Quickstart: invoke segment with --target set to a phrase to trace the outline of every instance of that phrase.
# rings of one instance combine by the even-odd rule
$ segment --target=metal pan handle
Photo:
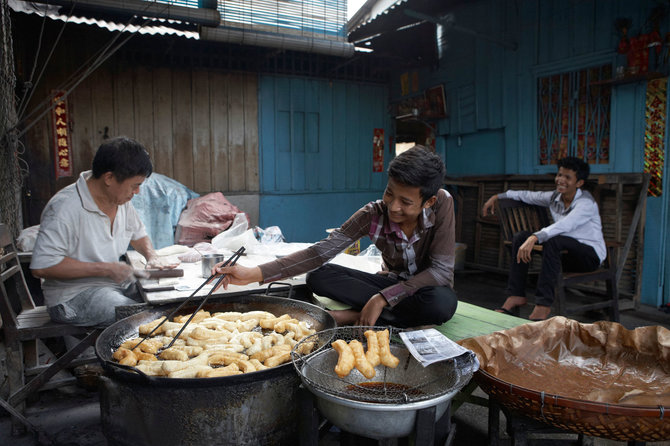
[[[107,360],[104,360],[105,364],[113,368],[115,367],[123,370],[132,372],[140,376],[144,379],[150,382],[153,382],[153,378],[143,372],[139,370],[134,367],[122,364]]]
[[[269,283],[265,293],[266,295],[270,295],[271,287],[274,285],[281,285],[288,286],[289,288],[288,294],[286,298],[291,299],[293,294],[293,286],[291,283],[279,282],[272,282],[270,283]],[[282,296],[278,296],[276,297],[280,297]]]

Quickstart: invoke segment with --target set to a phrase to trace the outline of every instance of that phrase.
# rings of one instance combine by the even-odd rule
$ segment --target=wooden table
[[[147,304],[157,305],[180,302],[193,293],[205,280],[202,276],[201,262],[181,263],[179,267],[183,269],[184,273],[183,277],[152,280],[141,279],[139,282],[143,289],[143,298]],[[264,294],[270,285],[273,290],[281,290],[305,285],[305,274],[299,276],[282,280],[281,285],[251,283],[243,286],[230,285],[227,290],[220,288],[213,296],[219,296],[227,295],[232,296],[250,294]],[[135,251],[128,251],[127,256],[129,261],[135,269],[144,269],[143,257]],[[241,258],[239,263],[249,267],[258,263],[262,263],[269,259],[249,256]],[[196,296],[203,297],[208,294],[212,287],[212,283],[204,286],[197,292]]]

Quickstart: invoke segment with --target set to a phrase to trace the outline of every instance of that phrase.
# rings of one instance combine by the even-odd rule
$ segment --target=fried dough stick
[[[388,329],[377,332],[377,337],[380,350],[380,356],[381,362],[384,366],[392,368],[398,367],[399,359],[392,354],[390,350],[390,337]]]
[[[355,365],[357,369],[362,374],[368,379],[370,379],[374,377],[376,373],[374,367],[370,364],[365,355],[362,343],[355,339],[349,342],[349,346],[353,352],[355,360]]]
[[[331,344],[334,349],[338,352],[339,356],[338,361],[334,369],[336,374],[341,378],[343,378],[347,376],[353,368],[355,364],[355,359],[354,354],[350,346],[343,339],[338,339]]]
[[[378,341],[377,334],[374,330],[368,330],[364,332],[364,334],[367,340],[367,348],[366,357],[371,366],[375,367],[380,364],[381,361],[379,351],[379,345]]]

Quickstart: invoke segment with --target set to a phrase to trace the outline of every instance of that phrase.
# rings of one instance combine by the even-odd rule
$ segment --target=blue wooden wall
[[[326,236],[326,229],[338,226],[367,202],[380,198],[386,183],[385,169],[390,158],[389,141],[388,91],[386,86],[281,76],[261,76],[259,91],[259,132],[261,187],[259,226],[278,225],[289,242],[314,242]],[[376,127],[385,129],[384,172],[373,172],[373,132]]]
[[[438,147],[444,147],[447,170],[451,176],[494,174],[533,174],[554,171],[555,166],[541,166],[537,163],[535,87],[537,77],[609,63],[614,67],[625,63],[625,57],[616,53],[619,36],[613,26],[617,17],[632,18],[631,37],[649,31],[647,20],[652,8],[665,3],[652,0],[586,0],[576,1],[554,0],[482,0],[463,4],[453,9],[456,25],[481,33],[480,38],[454,30],[447,31],[447,46],[438,68],[418,71],[421,90],[441,83],[445,86],[449,116],[438,123]],[[614,85],[612,95],[610,163],[591,166],[594,173],[617,172],[639,172],[643,171],[646,82]],[[667,197],[648,199],[645,241],[642,302],[653,305],[670,301],[670,284],[663,279],[670,271],[670,237],[665,236],[669,229]],[[400,77],[403,73],[398,71],[389,87],[392,100],[401,99]],[[670,29],[667,15],[660,23],[662,37]],[[508,48],[509,44],[517,44],[516,50]]]

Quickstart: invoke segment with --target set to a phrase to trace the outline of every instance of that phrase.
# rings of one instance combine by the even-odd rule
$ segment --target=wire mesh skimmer
[[[293,348],[291,355],[293,363],[304,384],[314,392],[365,403],[400,404],[412,403],[433,399],[450,392],[454,393],[468,383],[473,373],[474,355],[466,355],[455,359],[438,362],[424,368],[410,353],[399,336],[400,329],[389,327],[391,353],[399,359],[399,364],[395,369],[379,365],[375,367],[375,376],[369,380],[354,367],[348,376],[341,378],[334,371],[339,355],[330,344],[340,338],[348,343],[355,339],[361,342],[367,351],[367,342],[364,332],[368,330],[381,331],[385,327],[352,326],[324,330],[303,339]]]

